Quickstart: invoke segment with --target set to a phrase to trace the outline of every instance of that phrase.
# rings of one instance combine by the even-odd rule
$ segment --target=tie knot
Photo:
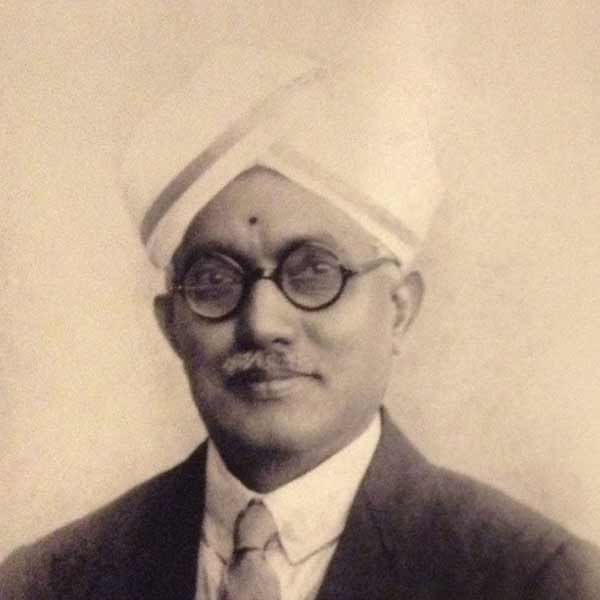
[[[241,512],[237,519],[234,534],[234,541],[235,551],[248,550],[263,550],[267,544],[277,533],[277,526],[271,514],[265,505],[260,500],[251,500],[245,510]]]

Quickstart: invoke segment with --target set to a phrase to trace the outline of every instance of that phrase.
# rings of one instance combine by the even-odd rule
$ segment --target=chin
[[[312,447],[322,434],[320,427],[315,431],[305,423],[299,422],[294,418],[281,413],[268,415],[263,414],[255,418],[247,419],[243,425],[234,435],[248,447],[258,450],[268,450],[285,454],[292,454],[304,452]]]
[[[239,415],[232,419],[214,421],[209,430],[225,444],[233,448],[238,447],[241,451],[250,452],[277,454],[287,456],[308,454],[318,450],[323,444],[323,440],[331,441],[331,436],[336,435],[330,429],[327,422],[316,422],[312,419],[302,419],[286,410],[282,406],[268,407],[263,404],[261,406]]]

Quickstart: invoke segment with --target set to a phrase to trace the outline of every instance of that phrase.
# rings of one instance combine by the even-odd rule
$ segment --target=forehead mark
[[[259,256],[265,252],[266,233],[264,230],[264,223],[259,223],[259,218],[255,215],[251,215],[247,220],[248,225],[247,229],[248,233],[247,238],[248,249],[254,256]]]

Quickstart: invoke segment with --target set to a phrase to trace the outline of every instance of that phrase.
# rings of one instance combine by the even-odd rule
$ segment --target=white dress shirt
[[[344,527],[354,497],[375,451],[381,432],[381,420],[378,413],[368,428],[347,446],[311,471],[272,492],[260,495],[248,489],[228,471],[214,444],[209,441],[206,471],[206,486],[205,509],[200,547],[196,600],[217,600],[224,569],[233,552],[233,529],[236,518],[252,498],[261,499],[270,511],[277,525],[279,534],[266,548],[267,560],[279,578],[282,593],[281,600],[314,600],[317,594]]]

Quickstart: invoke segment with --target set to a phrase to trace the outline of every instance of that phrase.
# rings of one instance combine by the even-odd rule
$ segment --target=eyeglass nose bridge
[[[293,302],[286,293],[283,287],[281,277],[281,269],[279,264],[269,272],[263,268],[256,268],[246,275],[244,285],[244,292],[240,300],[240,304],[246,301],[258,281],[265,280],[272,281],[281,293],[288,301]]]

